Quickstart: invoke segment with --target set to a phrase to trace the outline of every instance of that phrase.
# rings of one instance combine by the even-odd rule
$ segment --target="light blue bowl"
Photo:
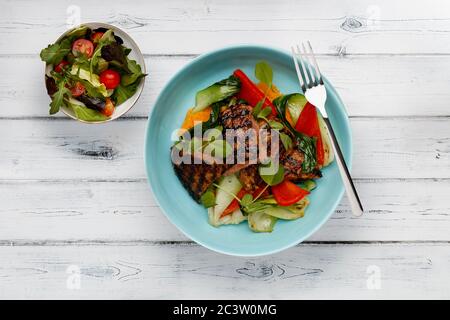
[[[169,151],[172,144],[171,137],[173,131],[180,127],[188,108],[193,107],[196,92],[219,80],[228,77],[235,69],[240,68],[254,80],[254,67],[259,60],[267,60],[274,70],[274,84],[285,94],[299,91],[299,86],[291,56],[286,52],[266,47],[254,46],[236,46],[222,49],[200,56],[188,64],[173,77],[161,92],[151,112],[147,126],[145,148],[145,162],[148,179],[156,199],[167,218],[187,236],[198,243],[217,252],[240,256],[257,256],[271,254],[286,249],[299,243],[318,230],[333,213],[343,194],[343,187],[336,164],[334,163],[323,170],[323,178],[317,180],[317,187],[309,197],[311,202],[303,218],[293,221],[278,221],[272,233],[253,233],[246,223],[215,228],[208,223],[207,210],[192,199],[179,181],[173,170]],[[348,165],[351,166],[351,134],[348,119],[342,102],[331,84],[324,78],[327,89],[327,110]]]

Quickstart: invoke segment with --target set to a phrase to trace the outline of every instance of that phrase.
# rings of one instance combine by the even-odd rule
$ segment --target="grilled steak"
[[[283,166],[285,170],[285,178],[292,181],[297,182],[303,180],[309,179],[313,179],[321,177],[322,175],[319,169],[315,169],[310,173],[302,173],[302,164],[304,160],[304,154],[294,147],[293,149],[286,151],[283,150],[280,157],[280,162]]]
[[[203,161],[200,163],[196,163],[192,155],[190,163],[177,163],[172,161],[175,172],[181,182],[195,200],[199,202],[201,196],[211,185],[215,181],[223,175],[223,174],[230,165],[224,164],[218,164],[213,162],[207,163]],[[172,152],[176,152],[176,148],[172,148]]]
[[[221,112],[220,117],[220,121],[224,129],[224,133],[228,135],[227,140],[234,148],[234,152],[232,156],[234,155],[233,163],[238,164],[257,163],[258,141],[258,137],[259,127],[257,122],[252,115],[252,107],[244,104],[238,104],[230,107]],[[230,133],[234,133],[234,141],[230,140]],[[228,159],[227,163],[231,163]]]
[[[239,171],[239,179],[245,190],[251,192],[255,191],[258,187],[265,184],[264,182],[260,176],[258,170],[258,165],[251,165]]]

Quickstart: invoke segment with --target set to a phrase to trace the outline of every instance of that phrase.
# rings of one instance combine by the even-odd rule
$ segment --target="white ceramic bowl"
[[[119,36],[124,42],[124,46],[131,49],[129,57],[137,62],[141,67],[143,73],[146,73],[146,68],[144,58],[139,48],[135,42],[126,32],[115,26],[105,23],[91,22],[89,23],[84,23],[78,26],[68,30],[59,37],[56,41],[57,42],[66,36],[70,32],[82,26],[86,26],[92,29],[103,28],[112,29],[115,35]],[[64,106],[60,108],[67,116],[84,123],[94,124],[101,123],[105,123],[116,119],[120,117],[132,108],[138,100],[142,92],[145,81],[145,77],[141,79],[134,95],[124,102],[115,108],[113,115],[109,119],[102,121],[86,121],[78,119],[70,108]],[[51,66],[46,66],[46,73],[47,69]]]

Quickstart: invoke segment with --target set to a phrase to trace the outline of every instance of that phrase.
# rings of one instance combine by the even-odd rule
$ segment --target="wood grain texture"
[[[128,31],[145,53],[158,54],[192,54],[204,52],[221,46],[238,43],[249,43],[268,44],[280,47],[287,47],[300,39],[312,39],[317,52],[337,55],[377,53],[387,54],[450,53],[450,16],[446,0],[437,0],[425,2],[391,1],[354,0],[335,3],[323,0],[317,1],[241,1],[237,0],[149,1],[117,2],[112,6],[102,1],[79,0],[75,3],[80,9],[81,21],[101,21],[111,23]],[[0,54],[25,54],[36,53],[52,39],[56,39],[73,20],[71,16],[73,2],[68,0],[55,2],[46,0],[42,1],[3,1],[0,23]],[[46,11],[45,18],[35,16],[43,7]],[[33,31],[33,37],[28,36]]]
[[[350,116],[379,116],[383,117],[394,116],[450,116],[450,110],[448,102],[450,98],[450,80],[447,72],[450,68],[450,56],[415,56],[411,57],[397,56],[374,56],[353,56],[349,57],[323,56],[319,57],[319,61],[322,72],[328,77],[338,91]],[[45,87],[42,79],[43,71],[43,63],[35,56],[14,57],[0,57],[0,69],[7,75],[12,76],[0,78],[0,104],[6,106],[0,110],[0,118],[41,117],[48,117],[48,105],[50,100],[45,91]],[[149,74],[146,80],[145,89],[138,103],[123,117],[146,117],[149,112],[162,88],[179,69],[190,61],[194,57],[147,56],[146,63]],[[28,74],[27,78],[14,76],[14,74]],[[61,112],[55,116],[66,117]],[[180,106],[181,110],[190,106]],[[282,89],[282,84],[276,84]],[[191,102],[194,103],[194,95]]]
[[[390,299],[395,298],[449,298],[450,278],[446,275],[450,266],[450,252],[447,245],[437,244],[411,245],[406,244],[384,245],[302,245],[268,257],[246,259],[217,254],[195,245],[188,244],[162,245],[103,246],[89,245],[82,246],[0,247],[2,262],[0,270],[0,298],[61,298],[162,299],[226,299],[240,297],[247,299],[274,299],[353,298],[357,299],[370,298]],[[369,290],[367,284],[374,271],[379,271],[380,290]],[[75,270],[75,277],[80,276],[80,290],[68,289],[67,282],[73,284],[74,274],[70,272]]]
[[[107,181],[103,182],[81,181],[8,181],[0,183],[1,202],[0,211],[0,243],[31,243],[63,242],[72,243],[91,241],[102,243],[123,241],[127,242],[154,241],[189,241],[166,218],[156,204],[145,180],[140,181]],[[353,218],[347,200],[344,199],[328,222],[307,241],[333,242],[340,241],[450,241],[450,206],[448,200],[450,189],[450,180],[360,180],[355,182],[366,209],[365,215],[360,218]],[[187,212],[185,214],[198,216],[198,223],[207,223],[206,212]],[[315,213],[307,211],[307,215]]]
[[[102,125],[81,124],[72,120],[36,119],[34,120],[0,120],[0,176],[4,179],[39,179],[43,180],[64,179],[114,180],[121,179],[142,179],[146,177],[144,169],[143,152],[146,119],[133,119],[116,121]],[[351,121],[354,143],[354,166],[352,171],[355,178],[450,178],[449,144],[450,129],[447,118],[404,118],[400,119],[378,118],[356,118]]]
[[[450,4],[444,0],[431,0],[426,2],[354,0],[335,2],[328,1],[194,0],[112,2],[104,0],[23,1],[1,0],[0,21],[0,234],[0,298],[125,298],[242,299],[383,298],[450,298],[450,234],[450,158],[449,94],[450,44]],[[168,221],[157,206],[146,182],[143,159],[144,131],[148,114],[159,92],[173,74],[197,55],[219,47],[241,43],[268,45],[286,49],[295,42],[307,39],[312,41],[323,72],[337,88],[350,115],[354,142],[353,174],[367,213],[358,219],[352,217],[345,197],[330,220],[305,243],[278,254],[260,258],[238,258],[217,254],[192,243]],[[104,21],[124,29],[135,39],[145,55],[149,76],[140,102],[123,119],[100,126],[82,125],[57,114],[56,119],[48,117],[48,99],[42,79],[43,65],[38,56],[39,51],[66,30],[75,4],[80,10],[82,21]],[[81,288],[73,291],[67,287],[70,267],[80,270]],[[381,290],[369,290],[366,285],[372,270],[380,270]]]

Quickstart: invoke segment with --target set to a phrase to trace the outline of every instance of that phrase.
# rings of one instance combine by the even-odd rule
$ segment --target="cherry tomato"
[[[117,87],[120,83],[121,79],[120,74],[116,71],[111,69],[107,69],[100,74],[100,82],[104,84],[107,89],[113,89]]]
[[[77,81],[74,86],[70,89],[73,97],[78,97],[85,93],[85,89],[84,85],[81,82]]]
[[[94,50],[94,46],[92,42],[89,40],[81,38],[82,39],[78,39],[73,43],[72,48],[72,52],[75,56],[79,56],[81,54],[85,55],[89,59],[92,55]]]
[[[310,192],[303,189],[298,186],[292,182],[285,180],[277,185],[271,187],[274,197],[277,202],[280,206],[288,206],[292,205],[296,203],[306,196]]]
[[[92,34],[91,37],[92,42],[97,43],[103,35],[105,33],[101,32],[96,32]]]
[[[61,62],[54,67],[54,71],[60,73],[62,72],[64,67],[70,63],[65,60],[62,60]]]
[[[100,112],[105,115],[109,117],[114,113],[115,107],[111,99],[110,98],[106,98],[106,103],[104,109]]]

